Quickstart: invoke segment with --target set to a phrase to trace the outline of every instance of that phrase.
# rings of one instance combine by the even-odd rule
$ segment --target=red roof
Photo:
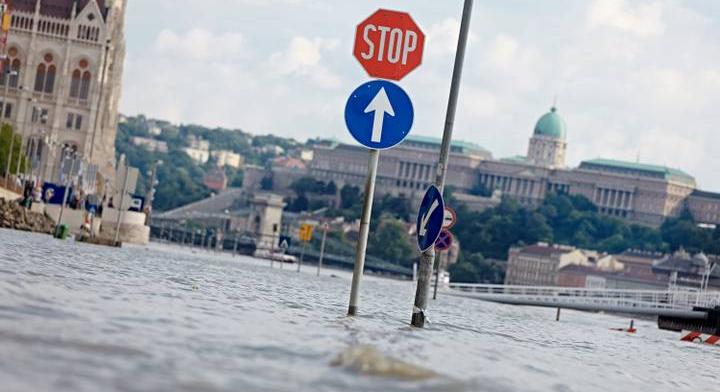
[[[107,14],[106,0],[41,0],[40,11],[42,15],[68,19],[72,16],[73,3],[77,3],[77,12],[80,12],[90,1],[97,1],[104,18]],[[17,10],[27,12],[34,12],[35,10],[36,0],[9,0],[10,10]]]
[[[273,166],[277,167],[281,167],[290,169],[294,169],[305,170],[307,165],[301,160],[296,158],[288,157],[277,157],[273,162]]]

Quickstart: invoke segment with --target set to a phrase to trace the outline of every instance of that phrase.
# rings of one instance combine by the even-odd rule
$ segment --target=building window
[[[48,118],[48,110],[44,108],[37,107],[33,107],[32,112],[32,122],[35,123],[47,124]]]
[[[76,98],[79,96],[81,77],[81,71],[79,70],[75,70],[72,75],[70,91],[70,97],[72,98]]]
[[[50,65],[48,68],[45,82],[44,91],[44,92],[48,94],[52,94],[54,91],[54,86],[56,73],[56,69],[55,65]]]
[[[75,129],[77,130],[81,130],[82,126],[82,122],[83,118],[81,115],[76,115],[75,118]]]
[[[8,104],[4,107],[4,118],[9,119],[11,118],[12,109],[13,107],[12,103],[6,103]],[[4,104],[1,100],[0,103],[0,110],[3,110],[2,107],[3,103]]]
[[[87,100],[89,96],[91,77],[91,76],[90,72],[86,71],[82,74],[82,79],[80,85],[80,99],[82,99]]]
[[[12,74],[9,79],[11,88],[17,88],[18,84],[21,66],[21,61],[18,59],[13,59],[11,67],[14,72],[13,76]]]
[[[43,92],[48,94],[52,94],[54,90],[54,86],[56,75],[56,66],[51,63],[55,60],[51,54],[46,54],[44,57],[44,63],[39,64],[37,68],[34,89],[37,92]]]
[[[7,73],[11,72],[15,73],[10,76],[9,81],[10,82],[9,87],[13,88],[17,88],[19,72],[21,67],[21,61],[15,57],[18,55],[18,51],[16,47],[12,47],[8,50],[8,54],[10,67],[6,68],[6,72],[2,72],[0,75],[0,85],[4,86],[7,78]]]
[[[37,68],[36,75],[34,91],[41,92],[45,89],[44,88],[46,77],[46,67],[44,63],[41,63]]]

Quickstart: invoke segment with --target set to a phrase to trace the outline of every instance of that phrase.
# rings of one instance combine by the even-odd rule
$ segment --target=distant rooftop
[[[580,169],[596,170],[621,174],[632,175],[669,180],[679,181],[691,185],[695,185],[695,178],[679,169],[671,168],[664,166],[623,161],[599,158],[583,161],[580,165]]]
[[[527,158],[526,156],[520,155],[516,155],[516,156],[501,158],[500,161],[512,163],[528,163]]]
[[[692,196],[708,198],[715,199],[720,199],[720,193],[709,192],[705,191],[698,190],[694,190],[692,194]]]
[[[40,12],[42,15],[60,18],[69,19],[71,16],[74,3],[77,3],[76,12],[80,12],[93,0],[42,0],[40,7]],[[15,0],[11,2],[11,9],[14,10],[28,12],[34,12],[35,10],[36,0]],[[111,2],[104,0],[98,0],[99,9],[105,18],[107,15],[107,7]]]
[[[402,145],[405,146],[428,147],[437,148],[439,149],[442,143],[442,139],[435,137],[416,135],[411,135],[406,138]],[[491,156],[490,151],[475,143],[458,140],[453,140],[451,143],[451,152],[462,153],[476,152],[489,157]]]
[[[520,248],[520,253],[529,254],[548,257],[557,254],[564,254],[572,252],[576,250],[575,248],[566,246],[555,245],[551,245],[540,243],[531,245]]]
[[[279,167],[288,169],[299,170],[305,170],[307,165],[301,160],[296,158],[290,157],[277,157],[272,162],[273,167]]]

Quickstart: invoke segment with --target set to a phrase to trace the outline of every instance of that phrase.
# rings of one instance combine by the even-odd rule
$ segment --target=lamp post
[[[157,170],[158,166],[163,164],[163,160],[157,160],[153,165],[151,172],[147,174],[151,175],[150,189],[146,198],[147,200],[147,204],[146,225],[150,226],[154,199],[156,188],[155,188],[159,183],[157,179]]]
[[[5,80],[4,93],[2,105],[0,109],[0,116],[2,127],[6,124],[5,120],[6,114],[6,108],[8,104],[9,87],[10,83],[10,77],[18,75],[18,72],[7,67],[5,74]],[[8,152],[8,156],[4,174],[5,178],[5,186],[7,189],[8,185],[10,172],[10,167],[12,159],[12,151],[14,147],[14,134],[11,128],[10,133],[10,147]]]
[[[20,171],[20,167],[22,155],[22,147],[24,143],[25,133],[26,135],[25,129],[29,126],[27,125],[33,121],[33,115],[36,109],[38,110],[38,121],[46,122],[48,117],[47,114],[42,114],[42,107],[38,106],[35,106],[37,102],[37,98],[33,98],[29,100],[32,104],[30,112],[30,121],[26,122],[21,133],[21,152],[18,156],[16,168],[16,177],[19,177]]]
[[[72,182],[72,178],[71,176],[74,169],[77,156],[76,152],[68,146],[68,147],[63,148],[63,158],[67,152],[69,156],[72,156],[72,160],[70,170],[70,174],[65,182],[64,180],[65,185],[64,189],[63,198],[59,215],[58,221],[55,232],[56,237],[58,237],[61,229],[65,206],[67,203],[69,195],[69,186]]]
[[[702,277],[701,285],[701,289],[702,293],[707,292],[709,284],[709,280],[712,273],[717,266],[717,263],[711,262],[707,259],[705,259],[705,270]]]

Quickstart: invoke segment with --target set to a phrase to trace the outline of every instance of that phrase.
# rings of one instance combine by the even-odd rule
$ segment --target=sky
[[[581,160],[601,157],[677,167],[695,176],[701,189],[720,191],[720,0],[481,0],[475,4],[453,138],[479,143],[498,157],[524,155],[536,121],[555,102],[568,127],[568,165],[577,166]],[[462,6],[462,0],[129,0],[126,28],[127,50],[121,111],[175,122],[238,129],[254,134],[272,134],[300,139],[330,137],[348,142],[352,140],[345,127],[343,113],[347,97],[359,85],[371,79],[352,55],[355,27],[378,8],[408,11],[426,35],[423,64],[399,83],[411,96],[416,114],[412,135],[442,136]]]

